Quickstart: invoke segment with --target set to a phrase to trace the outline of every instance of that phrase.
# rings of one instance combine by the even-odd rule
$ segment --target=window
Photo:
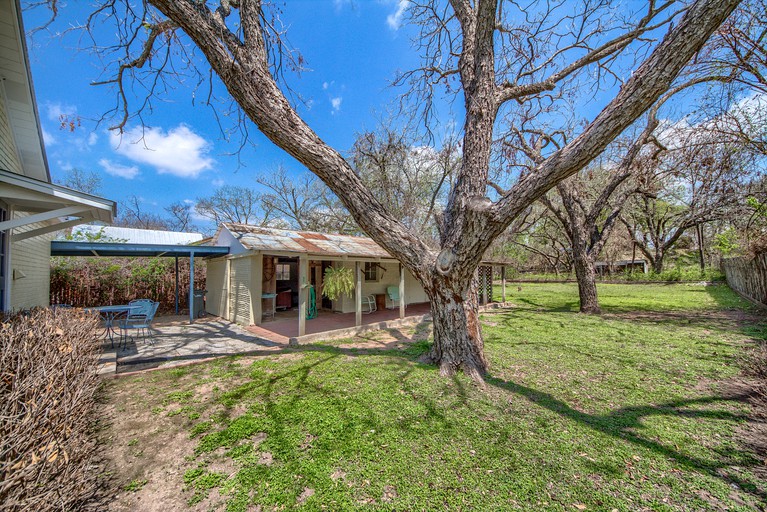
[[[378,272],[377,272],[379,265],[376,263],[372,263],[366,262],[364,265],[364,278],[365,282],[378,282]]]
[[[280,281],[283,280],[290,280],[290,264],[276,264],[276,280]]]

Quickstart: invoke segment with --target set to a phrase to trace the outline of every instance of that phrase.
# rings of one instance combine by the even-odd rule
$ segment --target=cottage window
[[[281,281],[286,280],[290,280],[290,264],[276,264],[276,280]]]
[[[378,282],[378,272],[377,272],[379,265],[376,263],[372,263],[366,262],[364,265],[364,278],[365,282]]]

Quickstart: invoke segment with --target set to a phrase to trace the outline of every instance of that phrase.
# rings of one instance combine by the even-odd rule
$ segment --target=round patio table
[[[135,305],[109,305],[105,306],[85,308],[88,311],[98,312],[101,316],[104,322],[104,328],[105,330],[104,337],[109,339],[113,348],[114,346],[114,337],[116,334],[114,322],[117,318],[124,314],[128,316],[135,310],[140,310],[143,306]]]

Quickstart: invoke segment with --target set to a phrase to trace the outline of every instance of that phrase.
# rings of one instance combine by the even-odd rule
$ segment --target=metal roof
[[[321,256],[335,257],[342,256],[380,258],[391,258],[393,257],[370,238],[345,235],[267,228],[243,224],[226,223],[222,225],[242,244],[245,249],[257,251],[293,252]]]
[[[199,233],[166,231],[160,230],[140,229],[112,226],[82,225],[72,229],[72,235],[76,237],[80,234],[85,238],[101,236],[105,241],[120,242],[135,244],[174,245],[182,245],[195,243],[203,240],[203,235]]]
[[[51,241],[51,256],[87,256],[110,257],[172,257],[176,256],[183,257],[188,257],[193,253],[196,257],[213,256],[222,256],[229,253],[229,247],[222,247],[187,245],[130,244],[122,243],[108,243],[65,241]]]

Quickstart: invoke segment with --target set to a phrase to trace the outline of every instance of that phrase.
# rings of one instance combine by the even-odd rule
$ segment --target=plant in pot
[[[350,268],[346,267],[328,267],[325,271],[323,281],[322,292],[324,296],[333,301],[338,300],[343,294],[350,295],[354,291],[355,287],[354,271]]]

